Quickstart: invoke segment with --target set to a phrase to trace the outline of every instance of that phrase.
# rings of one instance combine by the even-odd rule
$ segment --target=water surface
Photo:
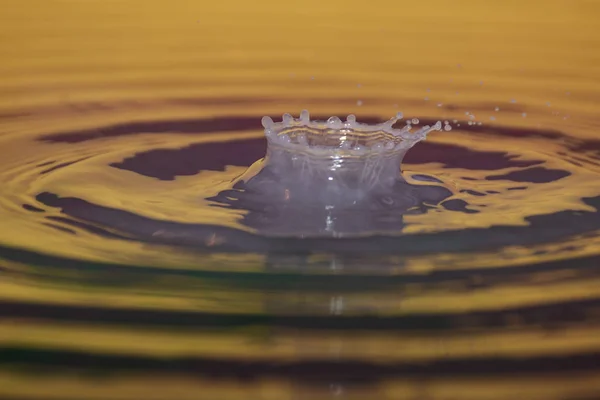
[[[4,2],[0,32],[0,222],[0,395],[18,399],[327,398],[504,399],[511,395],[529,399],[594,398],[600,391],[599,289],[600,155],[598,104],[600,97],[599,7],[591,1],[461,2],[428,1],[401,6],[393,2],[221,2],[214,4],[179,2],[42,2],[29,0]],[[305,107],[318,118],[353,113],[362,121],[381,122],[400,110],[423,125],[448,120],[453,130],[433,133],[405,156],[402,174],[411,185],[435,187],[449,194],[439,201],[426,200],[392,220],[398,227],[392,234],[348,239],[265,237],[258,228],[273,220],[273,211],[238,201],[234,183],[264,156],[266,147],[260,118],[298,112]]]

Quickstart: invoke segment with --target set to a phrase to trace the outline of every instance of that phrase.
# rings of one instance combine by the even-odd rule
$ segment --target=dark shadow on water
[[[133,356],[44,349],[34,349],[18,347],[0,347],[0,365],[5,368],[18,365],[21,370],[34,367],[38,373],[52,374],[71,369],[82,373],[86,371],[107,376],[136,372],[159,374],[163,376],[182,375],[200,379],[232,379],[244,381],[251,381],[262,378],[291,379],[308,382],[316,382],[345,381],[359,383],[377,382],[392,379],[434,377],[488,377],[496,375],[513,376],[552,374],[564,372],[597,372],[600,368],[600,353],[593,352],[589,353],[516,358],[486,357],[440,360],[416,363],[382,363],[353,360],[335,361],[327,360],[299,361],[228,359],[216,359],[196,357],[169,357]]]
[[[240,166],[249,166],[257,160],[265,156],[266,148],[266,140],[260,138],[231,142],[200,144],[195,144],[179,149],[159,149],[138,153],[110,166],[163,180],[172,180],[179,176],[187,176],[194,175],[203,170],[223,171],[227,165]],[[439,163],[448,168],[460,168],[472,170],[494,170],[518,167],[523,168],[541,164],[543,161],[533,161],[515,160],[511,155],[501,152],[486,152],[470,150],[461,146],[431,142],[422,142],[409,151],[404,159],[404,165],[414,165],[430,163]]]
[[[571,175],[571,173],[565,170],[549,169],[541,167],[535,167],[522,170],[516,171],[501,175],[491,175],[486,177],[487,180],[508,180],[517,182],[540,183],[547,183],[559,180]]]
[[[170,180],[179,175],[192,175],[204,169],[221,170],[227,165],[247,166],[264,155],[265,143],[263,139],[250,139],[232,143],[215,143],[207,145],[192,145],[183,149],[169,150],[153,150],[136,155],[112,166],[161,179]],[[85,130],[58,132],[40,136],[39,140],[51,143],[77,143],[102,138],[141,134],[163,133],[196,134],[223,132],[261,130],[259,117],[226,116],[204,119],[174,120],[124,123]],[[447,167],[481,170],[494,170],[515,167],[523,168],[541,164],[539,160],[516,160],[514,156],[501,151],[493,152],[479,152],[456,145],[438,143],[424,142],[408,153],[404,160],[406,164],[420,164],[438,162]],[[576,139],[557,131],[486,125],[467,125],[465,121],[461,121],[461,130],[484,135],[506,136],[518,138],[536,137],[563,141],[567,147],[575,150],[594,149],[598,146],[597,141]],[[366,123],[381,122],[380,118],[369,116],[360,119]],[[421,118],[422,124],[434,124],[435,120],[428,118]],[[315,118],[326,119],[326,115]],[[247,152],[240,149],[247,146]]]
[[[78,198],[62,197],[52,193],[41,193],[35,197],[39,203],[49,207],[59,208],[66,217],[62,222],[84,229],[93,226],[95,235],[117,231],[119,236],[144,242],[203,248],[215,252],[249,252],[316,253],[323,252],[349,254],[400,254],[405,256],[427,254],[434,248],[439,252],[463,252],[494,249],[499,247],[513,245],[525,246],[557,241],[577,235],[594,232],[600,228],[600,196],[583,198],[582,202],[594,208],[595,212],[566,210],[554,213],[527,217],[528,226],[493,226],[489,228],[475,228],[400,236],[376,236],[352,239],[321,238],[309,239],[267,238],[247,232],[217,225],[187,224],[151,219],[127,211],[100,206]],[[207,249],[205,244],[216,234],[221,240]]]

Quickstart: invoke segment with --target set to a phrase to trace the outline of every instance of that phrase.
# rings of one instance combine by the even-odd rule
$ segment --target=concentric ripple
[[[120,371],[182,380],[191,387],[215,381],[305,382],[314,394],[340,388],[358,393],[375,393],[382,390],[400,391],[417,377],[426,377],[447,388],[449,376],[469,381],[473,375],[484,376],[491,386],[507,372],[531,377],[530,390],[541,391],[535,382],[539,374],[595,373],[600,347],[596,334],[600,304],[596,291],[600,274],[593,251],[598,242],[600,194],[595,163],[584,163],[579,150],[596,145],[559,132],[484,125],[445,132],[417,145],[405,158],[403,175],[420,202],[398,214],[396,234],[343,239],[270,237],[257,233],[257,224],[274,215],[253,193],[244,193],[238,182],[259,167],[266,147],[255,118],[228,118],[125,123],[86,130],[67,130],[36,135],[31,143],[38,148],[27,160],[17,160],[4,170],[2,212],[6,221],[18,221],[18,232],[40,240],[26,242],[19,234],[2,240],[18,246],[0,248],[3,265],[1,315],[5,340],[0,359],[8,366],[20,359],[37,368],[101,370],[110,375]],[[551,152],[530,150],[542,141]],[[439,201],[427,195],[435,192],[445,193]],[[8,320],[22,320],[17,329]],[[6,372],[11,380],[23,379]],[[230,134],[230,123],[239,128]],[[94,334],[85,338],[90,325]],[[418,117],[424,125],[431,119]]]
[[[379,214],[386,210],[391,235],[342,240],[277,238],[264,236],[260,231],[265,224],[301,226],[303,210],[281,209],[267,178],[260,188],[244,189],[241,183],[261,165],[267,144],[255,127],[259,118],[238,119],[223,116],[224,126],[216,119],[123,124],[86,130],[45,133],[36,138],[41,151],[22,166],[20,161],[5,170],[4,185],[10,189],[4,199],[7,217],[27,221],[33,232],[45,231],[45,240],[77,244],[63,248],[85,250],[87,257],[109,261],[119,257],[132,259],[153,249],[141,244],[187,246],[180,252],[236,253],[243,258],[243,254],[300,252],[304,254],[336,253],[369,255],[377,265],[387,265],[385,258],[393,258],[392,267],[400,262],[407,270],[428,264],[440,268],[454,266],[514,264],[590,254],[596,242],[595,233],[600,226],[598,168],[592,160],[584,164],[577,150],[595,143],[572,139],[567,134],[551,131],[515,129],[487,125],[441,133],[418,145],[405,156],[403,173],[414,200],[381,199]],[[41,242],[27,244],[41,251],[60,251]],[[224,135],[217,132],[234,123],[240,132]],[[43,159],[43,148],[52,149],[52,159]],[[338,220],[348,223],[352,215],[341,215]],[[544,153],[532,150],[543,143]],[[421,124],[429,124],[429,118],[420,117]],[[573,157],[579,157],[579,166],[573,163]],[[169,262],[170,255],[158,262]],[[402,189],[402,196],[408,195],[407,189]]]

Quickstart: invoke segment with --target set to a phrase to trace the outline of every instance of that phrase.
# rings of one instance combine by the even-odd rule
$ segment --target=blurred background
[[[273,1],[0,0],[0,397],[8,399],[501,399],[600,399],[600,212],[600,108],[600,3],[592,0]],[[369,254],[330,251],[329,242],[292,245],[263,241],[242,218],[251,211],[217,208],[205,199],[224,189],[265,153],[261,116],[297,115],[304,108],[319,118],[354,113],[360,121],[382,121],[401,111],[416,124],[445,121],[453,130],[435,133],[407,155],[405,175],[428,177],[454,194],[442,205],[427,205],[419,215],[405,215],[399,240],[376,239],[360,244]]]

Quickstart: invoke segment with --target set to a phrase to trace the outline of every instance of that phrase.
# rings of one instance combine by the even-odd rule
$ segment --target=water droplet
[[[420,121],[416,118],[414,118],[411,120],[412,124],[418,124],[419,122]]]
[[[444,128],[445,131],[449,131],[453,128],[449,125],[445,125]]]
[[[443,103],[439,103],[438,102],[437,107],[442,107],[443,105]]]
[[[300,114],[300,118],[303,123],[308,123],[310,120],[310,115],[308,111],[309,110],[302,110]]]
[[[363,103],[362,100],[358,100],[356,104],[358,105],[356,106],[362,106]]]
[[[261,120],[261,123],[264,128],[270,128],[274,123],[274,122],[271,117],[267,116],[263,116]]]
[[[331,116],[327,121],[327,123],[331,128],[336,129],[341,129],[342,127],[342,122],[339,117],[335,116]]]
[[[494,111],[498,112],[499,110],[500,112],[500,107],[495,107]]]

